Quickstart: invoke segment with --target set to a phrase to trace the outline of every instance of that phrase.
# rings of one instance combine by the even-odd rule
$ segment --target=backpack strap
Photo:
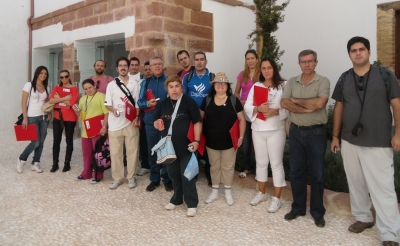
[[[236,113],[237,113],[236,110],[236,97],[233,93],[230,97],[230,100],[232,105],[235,112]],[[212,97],[211,96],[207,96],[206,99],[206,106],[204,111],[206,110],[208,106],[211,101]]]
[[[209,73],[210,81],[210,82],[214,80],[215,76],[215,74],[211,72]]]
[[[149,84],[151,80],[151,76],[150,78],[146,78],[145,90],[147,90]]]
[[[140,75],[140,80],[144,79],[144,76],[141,72]]]
[[[385,68],[387,67],[379,66],[380,72],[385,84],[387,93],[387,98],[389,102],[392,99],[390,94],[391,90],[391,85],[389,69]]]
[[[341,74],[341,76],[340,76],[338,81],[340,89],[340,92],[342,96],[342,103],[344,103],[343,89],[344,87],[344,80],[345,76],[349,73],[351,69],[350,69],[346,71]]]
[[[187,77],[186,82],[189,83],[193,76],[194,70],[190,71],[190,72]]]

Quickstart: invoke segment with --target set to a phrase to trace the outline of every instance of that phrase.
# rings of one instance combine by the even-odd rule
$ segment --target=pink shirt
[[[251,78],[248,78],[247,84],[242,81],[242,75],[243,71],[238,74],[237,79],[238,82],[241,82],[241,93],[240,100],[247,100],[248,95],[251,88],[253,87],[254,83]]]

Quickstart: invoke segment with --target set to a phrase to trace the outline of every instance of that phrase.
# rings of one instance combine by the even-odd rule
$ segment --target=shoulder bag
[[[21,125],[23,121],[23,113],[21,113],[17,118],[17,122],[16,120],[15,125]],[[29,107],[29,102],[31,94],[32,88],[32,81],[31,83],[31,87],[28,98],[27,103],[27,112]]]

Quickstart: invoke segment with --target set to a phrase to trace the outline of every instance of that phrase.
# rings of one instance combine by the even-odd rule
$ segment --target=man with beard
[[[97,90],[98,91],[104,94],[106,93],[106,90],[108,83],[112,81],[114,77],[106,75],[105,76],[104,72],[106,68],[106,62],[102,60],[97,60],[94,64],[94,69],[96,74],[94,76],[90,77],[95,83]]]

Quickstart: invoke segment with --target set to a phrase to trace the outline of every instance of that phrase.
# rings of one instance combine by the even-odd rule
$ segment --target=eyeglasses
[[[99,89],[100,84],[100,80],[99,79],[96,83],[96,89]]]
[[[164,64],[162,63],[153,63],[155,64],[151,64],[151,66],[162,66]]]
[[[359,77],[357,83],[358,89],[361,91],[363,91],[364,88],[363,77]]]
[[[215,82],[216,86],[224,86],[228,84],[224,82]]]
[[[68,79],[69,77],[69,75],[65,75],[67,76],[62,77],[64,76],[61,76],[58,78],[63,79]]]
[[[309,60],[307,61],[300,61],[300,63],[301,65],[312,64],[316,61],[312,60]]]

